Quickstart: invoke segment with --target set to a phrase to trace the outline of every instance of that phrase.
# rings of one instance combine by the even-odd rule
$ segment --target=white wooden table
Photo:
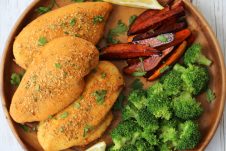
[[[221,44],[224,56],[225,56],[226,52],[226,20],[224,15],[226,15],[226,0],[192,0],[193,4],[197,6],[204,15],[212,27],[218,38]],[[0,57],[1,55],[7,38],[13,26],[20,15],[24,10],[33,0],[0,0]],[[0,151],[22,151],[22,149],[14,137],[7,123],[3,112],[0,106],[0,122],[1,120],[0,127]],[[209,145],[205,151],[226,151],[226,110],[216,133],[214,137]],[[226,56],[225,59],[226,61]]]

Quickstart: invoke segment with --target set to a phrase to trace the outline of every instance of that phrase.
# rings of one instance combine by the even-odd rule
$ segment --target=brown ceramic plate
[[[226,82],[225,69],[224,65],[223,58],[219,44],[210,27],[206,21],[197,9],[189,2],[185,0],[186,11],[187,15],[187,19],[189,24],[189,28],[196,31],[197,35],[196,43],[197,42],[201,43],[204,47],[204,54],[214,62],[210,68],[210,72],[211,76],[210,86],[216,94],[216,100],[212,103],[208,103],[206,100],[205,94],[200,95],[198,98],[201,102],[205,110],[202,116],[199,120],[201,130],[203,137],[199,145],[195,150],[203,150],[207,146],[214,134],[216,130],[223,112],[226,88]],[[13,121],[9,114],[9,108],[11,101],[12,96],[16,88],[10,85],[10,77],[12,72],[17,72],[21,70],[14,62],[13,59],[12,47],[15,38],[22,29],[26,25],[38,15],[35,10],[38,6],[42,5],[46,5],[51,1],[49,0],[43,1],[35,0],[26,10],[20,18],[14,28],[7,42],[4,53],[2,65],[1,75],[2,101],[4,110],[10,126],[14,134],[18,141],[25,150],[42,150],[37,140],[35,132],[31,133],[27,133],[22,130],[20,126]],[[135,14],[139,14],[145,10],[140,9],[118,6],[114,5],[114,10],[111,15],[108,23],[106,27],[106,34],[109,28],[114,27],[119,19],[126,23],[127,23],[130,16]],[[71,0],[56,0],[60,7],[71,3]],[[127,87],[129,87],[131,81],[132,81],[131,77],[125,76]],[[113,62],[120,68],[125,65],[125,62]],[[126,36],[121,36],[119,40],[126,42]],[[149,85],[149,82],[142,78],[141,80],[146,84],[144,85]],[[107,134],[105,134],[102,139],[108,140]],[[114,114],[118,115],[117,113]]]

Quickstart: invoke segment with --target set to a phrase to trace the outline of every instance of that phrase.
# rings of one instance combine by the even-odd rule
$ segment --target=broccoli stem
[[[212,60],[211,62],[208,58],[201,54],[199,57],[199,59],[197,61],[198,63],[206,66],[210,66],[212,62]]]

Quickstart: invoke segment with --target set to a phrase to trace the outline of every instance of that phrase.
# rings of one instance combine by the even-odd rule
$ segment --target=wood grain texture
[[[196,5],[206,18],[212,27],[221,44],[224,56],[226,52],[226,42],[225,44],[226,36],[226,29],[223,28],[226,27],[226,21],[223,17],[223,14],[226,14],[226,10],[224,9],[226,6],[226,0],[193,0],[193,4]],[[6,40],[8,36],[10,31],[15,23],[17,19],[23,11],[32,1],[30,0],[0,0],[0,15],[1,13],[0,20],[0,54],[2,54],[3,47]],[[5,151],[23,151],[13,136],[8,126],[3,112],[0,106],[0,118],[1,122],[0,127],[0,132],[1,136],[0,141],[0,150]],[[205,151],[226,151],[226,112],[225,112],[215,136]],[[226,62],[226,56],[225,59]]]

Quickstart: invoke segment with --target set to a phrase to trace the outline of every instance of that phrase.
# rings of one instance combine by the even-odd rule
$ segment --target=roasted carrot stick
[[[147,79],[150,81],[156,80],[157,78],[163,74],[164,68],[165,68],[173,64],[182,56],[185,51],[187,44],[187,43],[185,40],[172,54],[165,62],[165,63],[161,65],[158,69],[153,72],[153,74]]]
[[[136,24],[132,25],[128,32],[128,35],[132,35],[148,31],[148,30],[152,29],[156,26],[160,24],[164,21],[172,17],[184,16],[185,14],[184,7],[180,6],[170,9],[168,7],[162,10],[158,13],[151,17],[150,17],[143,21],[138,24]]]
[[[166,57],[169,53],[171,53],[174,47],[171,47],[167,49],[162,52],[162,56],[156,56],[150,57],[146,59],[143,60],[143,62],[141,62],[138,60],[134,60],[134,59],[130,62],[128,62],[132,64],[124,68],[124,72],[127,74],[131,74],[137,71],[142,67],[144,68],[144,71],[149,71],[153,69],[159,64],[162,59]],[[132,62],[133,61],[135,62]]]
[[[155,55],[159,56],[160,54],[161,56],[161,52],[153,48],[149,47],[145,45],[135,44],[129,43],[127,44],[119,44],[111,45],[107,47],[102,49],[100,57],[102,59],[126,59],[142,57],[149,57]]]

